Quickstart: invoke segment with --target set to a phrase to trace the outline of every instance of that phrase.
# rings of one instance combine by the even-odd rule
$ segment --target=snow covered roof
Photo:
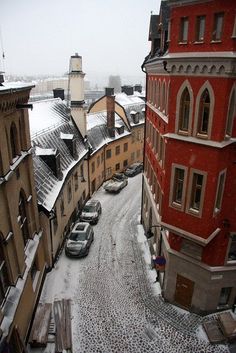
[[[107,125],[107,114],[106,110],[101,112],[87,114],[87,133],[89,142],[93,152],[99,149],[104,145],[114,140],[119,139],[130,134],[130,132],[127,128],[123,121],[118,114],[115,114],[115,137],[110,137],[108,132]],[[118,129],[124,126],[124,131]]]
[[[115,101],[121,105],[125,110],[128,119],[131,126],[135,126],[137,125],[144,124],[145,118],[144,114],[145,108],[145,103],[143,99],[138,96],[135,91],[135,95],[128,95],[125,93],[120,93],[116,94],[115,99]],[[134,121],[132,115],[137,115],[135,114],[139,113],[138,115],[139,119]]]
[[[40,204],[49,211],[52,209],[59,194],[68,173],[78,162],[84,158],[87,153],[82,136],[70,119],[70,111],[62,100],[60,98],[34,103],[33,111],[29,111],[29,115],[31,138],[33,146],[33,159],[35,180],[38,202]],[[59,179],[48,165],[40,156],[54,155],[55,151],[59,152],[60,156],[61,178]],[[73,136],[73,140],[75,140],[75,147],[78,158],[73,157],[65,141],[69,137]]]
[[[18,81],[20,82],[3,82],[1,86],[0,84],[0,94],[3,93],[9,92],[10,91],[18,91],[33,88],[35,84],[23,82]]]

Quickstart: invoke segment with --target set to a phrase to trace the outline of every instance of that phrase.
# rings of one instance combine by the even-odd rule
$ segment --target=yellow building
[[[25,352],[25,342],[34,310],[36,305],[46,266],[45,257],[45,235],[40,228],[33,172],[32,153],[29,130],[28,113],[28,102],[31,86],[8,84],[3,82],[0,86],[0,243],[0,302],[1,306],[0,313],[0,351],[14,353]]]
[[[122,172],[131,164],[135,162],[142,162],[143,156],[144,122],[145,102],[133,88],[126,86],[122,87],[123,92],[115,95],[113,88],[106,88],[106,94],[93,104],[92,104],[86,117],[87,121],[87,134],[90,145],[89,169],[90,189],[90,194],[93,194],[102,184],[106,180],[112,177],[115,172]]]

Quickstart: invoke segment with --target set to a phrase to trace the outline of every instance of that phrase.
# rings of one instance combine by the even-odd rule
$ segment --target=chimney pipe
[[[64,94],[64,89],[60,88],[56,88],[54,89],[53,90],[53,94],[54,98],[61,98],[61,100],[64,100],[65,99]]]
[[[107,124],[108,132],[110,137],[115,137],[115,96],[113,95],[107,95],[106,98],[107,117]]]
[[[133,95],[134,89],[132,88],[134,87],[129,85],[125,85],[121,87],[123,93],[126,93],[128,95]]]

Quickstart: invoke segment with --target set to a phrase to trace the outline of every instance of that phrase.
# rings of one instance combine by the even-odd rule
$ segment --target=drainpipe
[[[146,57],[144,61],[144,62],[141,67],[142,71],[145,73],[146,83],[146,89],[145,106],[145,118],[144,133],[144,137],[143,154],[143,166],[142,183],[142,187],[141,204],[141,218],[140,222],[143,226],[144,225],[143,218],[143,202],[144,184],[144,166],[145,156],[146,138],[146,110],[147,92],[148,82],[147,73],[144,67],[146,59]]]

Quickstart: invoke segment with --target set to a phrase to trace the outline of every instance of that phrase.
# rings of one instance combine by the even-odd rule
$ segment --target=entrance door
[[[176,285],[175,296],[175,302],[182,306],[183,307],[189,309],[191,306],[192,298],[194,287],[194,282],[178,274],[177,275]]]

